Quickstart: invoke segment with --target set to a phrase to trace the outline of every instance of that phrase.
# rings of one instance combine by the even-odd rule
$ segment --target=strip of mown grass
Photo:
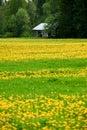
[[[73,94],[82,93],[87,93],[87,80],[86,71],[87,63],[87,59],[62,59],[64,60],[58,59],[53,60],[49,59],[51,60],[33,60],[17,62],[10,62],[12,61],[2,62],[0,64],[0,76],[1,78],[0,83],[1,85],[0,90],[1,88],[0,94],[4,93],[5,92],[9,94],[9,95],[14,94],[15,96],[17,91],[17,95],[20,94],[22,94],[21,95],[25,93],[25,95],[29,93],[33,93],[37,94],[41,93],[50,96],[50,93],[49,94],[44,92],[45,91],[49,92],[48,91],[52,92],[53,91],[58,91],[58,93],[62,93],[72,94],[73,91]],[[6,80],[4,80],[5,78]],[[7,79],[6,78],[7,76]]]
[[[77,59],[70,58],[72,59],[51,59],[35,60],[29,60],[17,61],[13,62],[9,61],[4,61],[0,62],[0,71],[11,71],[9,72],[13,71],[16,72],[14,71],[19,71],[34,70],[49,69],[65,68],[83,68],[87,67],[87,59],[85,58],[79,59],[75,58]]]
[[[14,79],[3,81],[5,80],[0,80],[0,95],[6,95],[4,96],[9,97],[11,95],[15,95],[13,96],[20,95],[20,96],[23,95],[26,97],[26,95],[31,94],[32,96],[33,98],[33,96],[42,94],[43,95],[52,97],[51,96],[52,91],[54,94],[55,92],[54,98],[59,94],[75,95],[79,95],[86,94],[87,92],[87,80],[86,82],[85,78],[67,78],[69,79],[65,78],[39,78],[23,79],[17,78],[19,79]]]

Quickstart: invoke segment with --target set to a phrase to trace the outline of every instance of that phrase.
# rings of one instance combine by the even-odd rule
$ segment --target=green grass
[[[5,39],[1,38],[0,41],[1,42],[9,42],[13,43],[13,42],[17,43],[21,42],[19,43],[33,43],[31,44],[35,43],[33,44],[40,43],[61,43],[59,44],[65,43],[63,44],[68,43],[83,43],[81,44],[86,43],[87,43],[87,39],[42,39],[44,38],[38,39],[39,38],[35,39],[37,38],[33,39],[35,38],[28,39],[30,38],[3,38]]]
[[[0,63],[0,71],[19,71],[34,70],[47,69],[51,68],[50,69],[54,68],[52,69],[61,68],[65,67],[63,68],[69,68],[67,67],[72,68],[82,68],[87,67],[87,59],[53,59],[55,60],[51,59],[45,59],[43,60],[30,60],[18,61],[20,62],[16,61],[14,62],[8,61],[4,61]]]
[[[52,97],[51,96],[51,92],[56,92],[55,96],[57,96],[59,94],[77,95],[79,95],[86,94],[87,92],[87,87],[86,83],[85,78],[74,78],[76,79],[70,78],[72,79],[62,78],[57,79],[55,78],[48,78],[50,79],[44,78],[38,78],[36,79],[32,78],[30,79],[14,79],[5,81],[1,80],[0,83],[1,84],[0,87],[0,95],[6,94],[4,95],[7,97],[9,97],[11,95],[17,96],[18,95],[25,95],[25,96],[31,93],[33,95],[31,96],[40,95],[44,95]]]
[[[21,79],[19,78],[15,79],[11,79],[4,81],[6,80],[0,80],[0,92],[1,96],[5,91],[5,95],[7,96],[12,95],[25,95],[31,93],[33,94],[31,95],[38,94],[43,94],[47,96],[51,96],[51,92],[56,92],[56,94],[60,94],[58,93],[65,94],[82,94],[87,93],[87,84],[86,77],[80,77],[72,78],[74,77],[63,78],[65,77],[54,78],[48,77],[50,78],[39,78]],[[0,63],[0,71],[16,72],[27,71],[31,71],[29,70],[35,71],[45,69],[55,70],[59,68],[66,68],[81,69],[86,67],[87,65],[87,59],[62,59],[64,60],[59,59],[51,60],[53,59],[46,60],[47,59],[43,60],[35,60],[16,62],[7,61],[3,62]]]

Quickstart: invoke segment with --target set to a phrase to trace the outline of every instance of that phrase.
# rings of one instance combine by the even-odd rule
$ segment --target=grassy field
[[[87,130],[87,39],[0,39],[0,130]]]

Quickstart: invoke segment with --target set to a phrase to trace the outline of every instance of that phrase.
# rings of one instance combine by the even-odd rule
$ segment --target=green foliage
[[[8,15],[15,14],[16,14],[20,7],[21,8],[26,8],[26,4],[25,0],[10,0],[8,1],[6,6]]]
[[[36,14],[37,16],[36,10],[36,6],[34,2],[32,1],[33,2],[29,1],[28,2],[27,7],[27,11],[29,15],[30,19],[31,26],[33,27],[37,24],[35,23],[36,21]]]
[[[36,8],[34,2],[28,1],[28,3],[24,0],[10,0],[6,3],[5,8],[5,18],[3,30],[4,31],[3,35],[4,33],[4,37],[27,37],[32,35],[32,28],[35,21],[35,19],[36,13],[35,15]]]
[[[37,21],[35,21],[35,23],[39,23],[44,21],[45,19],[45,17],[43,11],[43,4],[44,4],[46,0],[33,0],[36,6],[36,17]]]
[[[29,18],[28,13],[25,11],[27,10],[25,10],[21,8],[20,8],[16,14],[17,30],[17,36],[23,36],[24,33],[28,34],[26,33],[29,32],[30,27],[29,26],[30,19]]]
[[[44,14],[45,12],[46,16],[45,22],[49,23],[48,24],[48,32],[49,36],[53,37],[57,37],[58,35],[59,20],[59,13],[60,15],[59,8],[59,1],[58,0],[56,1],[50,0],[46,2],[43,6]]]
[[[86,15],[87,11],[87,1],[85,0],[77,0],[76,2],[75,0],[74,9],[75,13],[74,22],[74,26],[76,27],[76,31],[77,37],[84,37],[82,38],[87,37],[87,13]]]
[[[5,9],[3,3],[2,5],[2,1],[0,1],[0,35],[3,35],[3,25],[5,17]]]
[[[73,20],[74,14],[73,10],[74,0],[72,0],[68,1],[70,0],[63,1],[65,0],[61,0],[60,5],[60,9],[59,24],[59,36],[62,37],[74,37],[75,31],[74,33]]]
[[[0,35],[2,31],[1,32],[2,28],[3,19],[2,12],[2,8],[0,6]]]
[[[2,4],[2,0],[0,0],[0,7]]]
[[[49,27],[49,32],[56,37],[66,37],[64,38],[69,37],[87,37],[87,14],[86,16],[87,8],[87,2],[82,0],[76,0],[78,1],[70,0],[58,0],[56,1],[50,0],[46,2],[43,6],[44,12],[46,15],[46,22],[50,23],[49,24],[48,29]]]
[[[87,38],[87,1],[85,0],[46,0],[31,0],[33,1],[27,0],[10,0],[6,1],[0,0],[0,35],[11,36],[30,36],[32,33],[32,28],[36,25],[42,22],[47,22],[48,24],[48,28],[47,26],[49,36],[54,37],[68,38],[69,37]],[[15,20],[14,21],[12,17],[14,14],[15,18],[20,8],[24,9],[28,15],[29,19],[29,25],[28,23],[23,31],[22,27],[21,27],[19,32],[19,26],[17,29],[15,25]],[[18,21],[16,24],[19,24]],[[28,30],[29,28],[29,32],[28,34]],[[25,19],[27,20],[26,17]],[[14,22],[14,26],[13,24]],[[22,32],[21,30],[22,28]],[[27,21],[26,22],[27,24]],[[13,30],[15,31],[12,31]]]
[[[17,30],[16,19],[15,15],[11,15],[7,23],[7,31],[5,35],[7,37],[12,37],[16,36]]]

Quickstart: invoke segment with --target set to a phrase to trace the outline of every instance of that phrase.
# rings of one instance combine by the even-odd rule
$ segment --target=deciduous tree
[[[16,18],[17,28],[17,36],[24,36],[25,34],[23,33],[26,33],[26,35],[29,35],[29,31],[30,27],[29,24],[30,20],[28,14],[26,10],[22,8],[20,8],[16,14]]]

